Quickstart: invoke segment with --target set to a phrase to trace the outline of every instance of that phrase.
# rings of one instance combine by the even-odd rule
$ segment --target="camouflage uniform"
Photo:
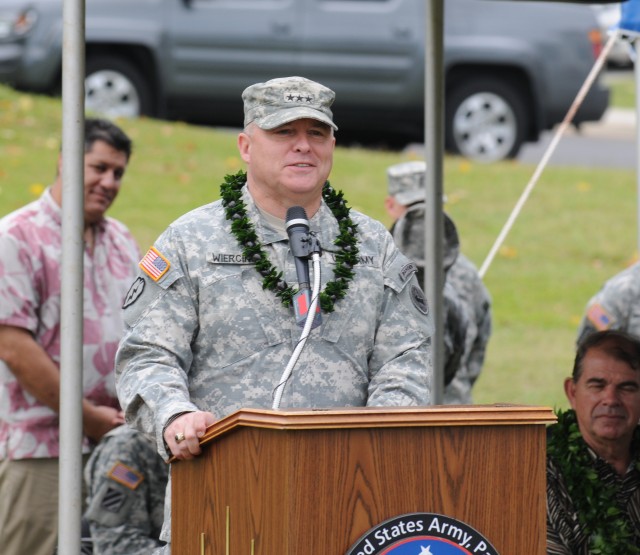
[[[124,318],[129,328],[116,355],[117,392],[128,422],[155,439],[158,452],[167,460],[170,454],[164,442],[164,429],[172,417],[184,412],[203,410],[220,418],[242,408],[271,408],[274,394],[302,333],[292,309],[284,307],[272,291],[263,288],[263,277],[243,254],[243,247],[233,235],[221,200],[189,212],[167,228],[141,262],[142,270],[124,301]],[[345,298],[336,302],[334,312],[322,314],[322,324],[312,330],[289,379],[284,386],[280,408],[429,405],[431,373],[430,340],[433,330],[429,309],[415,276],[416,266],[397,250],[390,235],[380,223],[352,210],[350,216],[357,227],[359,258]],[[315,119],[335,128],[330,107],[334,97],[332,90],[298,76],[253,85],[244,90],[245,126],[254,125],[264,131],[300,119]],[[260,211],[246,185],[241,189],[247,215],[267,256],[289,284],[298,282],[286,230]],[[323,200],[308,224],[322,247],[320,287],[334,279],[336,252],[334,242],[340,231],[337,219]],[[167,498],[162,540],[170,538],[170,504]]]
[[[135,282],[125,303],[125,320],[130,327],[117,353],[116,374],[118,393],[128,421],[156,439],[158,451],[167,459],[162,430],[171,416],[185,411],[206,410],[219,418],[244,407],[271,407],[273,392],[301,334],[292,310],[284,307],[271,291],[262,289],[262,277],[242,255],[242,249],[232,235],[220,201],[183,216],[155,242],[155,249],[171,263],[168,271],[156,282],[143,273]],[[433,326],[424,297],[415,277],[415,265],[397,250],[384,226],[353,211],[351,217],[359,227],[360,260],[346,298],[336,302],[334,312],[322,315],[323,325],[313,330],[282,395],[281,407],[316,407],[429,405],[431,372],[430,343]],[[294,262],[284,233],[275,230],[263,219],[245,187],[243,195],[251,219],[271,261],[283,271],[286,282],[296,282]],[[337,222],[324,203],[309,223],[323,247],[321,286],[333,277],[334,257],[330,250],[338,231]],[[170,504],[167,498],[162,539],[170,541]]]
[[[164,498],[168,477],[168,466],[156,452],[155,444],[139,432],[127,426],[123,425],[108,433],[96,447],[84,469],[85,484],[88,492],[87,509],[84,518],[89,522],[94,555],[149,555],[153,549],[165,544],[159,540],[163,519]]]
[[[270,407],[273,391],[301,334],[291,309],[283,307],[273,292],[262,288],[262,277],[242,254],[242,248],[232,234],[220,200],[195,210],[179,219],[155,242],[155,249],[170,265],[157,282],[142,271],[125,301],[124,318],[129,327],[116,356],[117,391],[128,421],[156,439],[158,451],[166,456],[162,430],[171,416],[181,412],[198,410],[211,411],[218,419],[244,407]],[[322,315],[323,325],[313,330],[282,397],[282,407],[334,407],[376,405],[429,405],[431,364],[429,348],[433,325],[415,276],[415,265],[397,250],[384,226],[352,210],[351,217],[358,226],[360,259],[345,299],[336,302],[333,313]],[[271,261],[282,270],[288,284],[297,280],[286,234],[273,228],[260,214],[245,186],[242,200]],[[324,202],[309,223],[323,248],[321,286],[333,277],[333,241],[339,232],[337,222]]]
[[[465,348],[465,339],[469,322],[466,309],[458,293],[450,282],[445,281],[443,288],[443,315],[444,335],[443,339],[444,353],[444,385],[448,386],[460,370]],[[418,270],[417,274],[420,285],[424,284],[424,221],[425,203],[418,203],[411,206],[403,216],[395,222],[391,229],[392,235],[396,244],[403,253],[416,263]],[[445,270],[454,262],[457,255],[457,250],[447,249],[444,254],[443,259]],[[447,218],[446,228],[454,223]]]
[[[445,274],[443,301],[445,379],[444,404],[472,404],[471,390],[482,369],[487,345],[491,332],[491,298],[474,264],[460,252],[460,243],[456,227],[452,219],[444,212],[444,236],[443,263]],[[391,232],[401,251],[414,261],[419,268],[418,275],[420,283],[424,283],[425,193],[424,177],[426,163],[418,161],[397,164],[388,168],[389,195],[393,196],[399,203],[408,206],[406,213],[393,224]]]
[[[450,384],[444,389],[444,403],[449,404],[472,404],[471,390],[475,382],[481,373],[492,328],[491,311],[491,296],[482,281],[476,266],[461,252],[447,273],[446,281],[453,286],[468,311],[468,321],[465,344],[465,349],[460,369]]]
[[[640,261],[620,272],[608,280],[597,294],[592,297],[587,303],[584,315],[578,330],[578,343],[586,334],[607,329],[614,329],[621,330],[640,337]]]

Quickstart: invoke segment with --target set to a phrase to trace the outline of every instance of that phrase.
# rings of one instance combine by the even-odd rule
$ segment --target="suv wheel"
[[[149,87],[134,66],[125,60],[111,56],[98,56],[87,61],[85,84],[85,110],[110,118],[116,118],[120,117],[131,118],[143,115],[151,115],[152,102]]]
[[[464,83],[453,89],[447,97],[446,106],[446,146],[450,151],[481,162],[491,162],[515,157],[524,141],[526,124],[526,114],[521,94],[508,82],[493,78],[482,78],[472,82]]]

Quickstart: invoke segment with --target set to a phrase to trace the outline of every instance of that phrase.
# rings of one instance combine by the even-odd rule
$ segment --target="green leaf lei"
[[[246,182],[246,172],[240,171],[234,175],[226,175],[220,189],[222,201],[227,219],[231,222],[231,230],[243,250],[243,255],[249,260],[255,262],[256,269],[263,277],[263,289],[272,290],[286,308],[291,306],[293,297],[296,292],[284,281],[282,272],[278,272],[269,260],[257,235],[254,226],[247,215],[246,206],[242,199],[242,188]],[[349,216],[350,209],[344,200],[342,191],[335,191],[327,180],[322,191],[323,198],[338,222],[340,232],[334,242],[339,249],[335,256],[334,280],[327,283],[325,289],[320,294],[320,306],[324,312],[329,313],[334,310],[334,303],[345,296],[354,274],[353,269],[358,260],[358,251],[356,234],[357,226]]]
[[[595,555],[633,555],[638,553],[630,526],[615,499],[616,492],[613,486],[601,482],[597,474],[593,469],[592,458],[578,427],[575,411],[571,410],[563,411],[556,412],[558,419],[557,424],[550,427],[550,435],[547,445],[547,452],[562,473],[563,478],[577,513],[580,523],[589,536],[589,553]],[[640,428],[636,428],[633,439],[633,445],[640,445]],[[639,471],[640,464],[636,463]]]

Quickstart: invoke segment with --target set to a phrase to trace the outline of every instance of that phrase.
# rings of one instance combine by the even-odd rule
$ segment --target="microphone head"
[[[309,224],[306,212],[304,208],[300,206],[293,206],[287,209],[285,228],[286,228],[287,232],[294,227],[301,227],[308,232],[309,228]]]

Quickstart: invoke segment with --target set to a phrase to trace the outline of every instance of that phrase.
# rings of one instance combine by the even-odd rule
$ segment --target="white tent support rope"
[[[617,28],[610,36],[586,79],[562,122],[557,128],[554,135],[529,182],[524,190],[488,254],[479,271],[482,279],[485,275],[496,254],[510,230],[542,173],[562,136],[571,122],[602,68],[611,49],[621,33]]]

